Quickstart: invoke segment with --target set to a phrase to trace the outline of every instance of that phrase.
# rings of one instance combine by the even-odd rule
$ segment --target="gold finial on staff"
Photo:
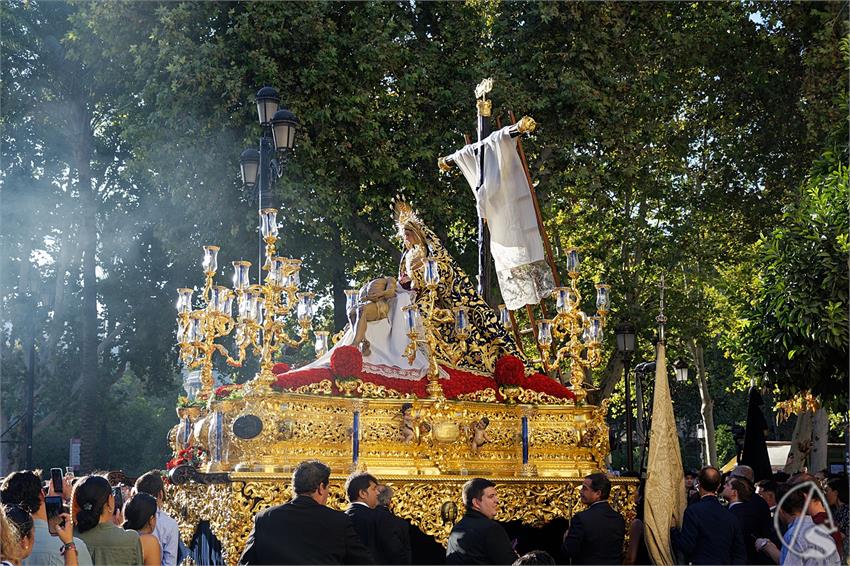
[[[665,342],[665,323],[667,322],[667,318],[664,314],[665,300],[665,290],[668,288],[665,284],[665,278],[663,274],[661,276],[661,281],[659,285],[660,293],[660,310],[659,315],[655,318],[659,325],[659,341]]]
[[[493,79],[491,78],[485,78],[475,88],[476,105],[477,105],[478,114],[483,117],[488,117],[491,115],[492,107],[492,101],[486,99],[486,94],[492,91]]]

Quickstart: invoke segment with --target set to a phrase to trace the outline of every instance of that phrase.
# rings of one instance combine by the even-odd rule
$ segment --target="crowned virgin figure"
[[[341,346],[355,346],[362,352],[362,372],[383,377],[413,380],[419,380],[428,373],[429,356],[422,339],[414,345],[416,355],[410,356],[407,317],[407,310],[414,306],[419,313],[430,314],[435,359],[440,368],[440,378],[448,378],[446,367],[487,375],[493,374],[496,361],[502,356],[509,354],[525,359],[493,310],[475,290],[468,277],[443,246],[438,238],[421,220],[406,202],[396,202],[394,212],[397,233],[404,247],[397,278],[381,277],[366,283],[349,306],[349,322],[342,336],[326,354],[301,369],[329,368],[334,351]],[[424,266],[427,258],[433,259],[439,269],[439,282],[433,291],[425,287]],[[465,328],[459,333],[455,328],[457,310],[464,310]]]

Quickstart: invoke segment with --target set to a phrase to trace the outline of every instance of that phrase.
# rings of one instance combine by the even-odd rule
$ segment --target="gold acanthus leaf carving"
[[[333,383],[329,380],[323,380],[318,382],[301,386],[293,390],[293,392],[303,394],[331,395],[333,392]]]
[[[363,397],[383,399],[411,399],[415,398],[415,395],[409,394],[403,394],[395,390],[382,385],[378,385],[367,381],[361,383],[361,385],[358,389],[362,394]]]
[[[457,399],[462,401],[485,402],[497,402],[496,390],[490,388],[485,388],[485,389],[458,395]]]

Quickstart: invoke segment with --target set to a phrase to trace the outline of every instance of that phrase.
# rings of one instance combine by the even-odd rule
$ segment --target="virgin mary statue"
[[[328,368],[335,348],[357,345],[363,354],[363,372],[390,378],[418,380],[426,375],[429,365],[428,355],[421,342],[412,361],[405,353],[409,343],[406,306],[414,305],[420,313],[432,312],[431,322],[434,336],[434,354],[443,378],[449,376],[442,368],[449,367],[469,372],[492,375],[497,359],[510,353],[524,361],[524,357],[492,309],[477,292],[466,274],[449,254],[433,231],[427,228],[406,202],[396,202],[394,209],[395,223],[404,247],[397,278],[382,278],[371,281],[361,291],[350,315],[351,322],[333,348],[323,356],[301,369]],[[438,267],[439,281],[433,295],[425,289],[424,272],[425,258],[433,259]],[[464,331],[459,334],[456,330],[455,314],[458,307],[464,310],[467,319]],[[363,318],[367,321],[358,331]]]

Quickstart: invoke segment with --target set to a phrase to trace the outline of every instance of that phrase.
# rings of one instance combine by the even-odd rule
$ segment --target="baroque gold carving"
[[[252,527],[255,514],[270,506],[282,504],[291,498],[290,475],[231,473],[232,483],[203,486],[195,484],[168,487],[167,511],[179,521],[181,538],[188,544],[199,521],[208,520],[215,535],[222,544],[225,563],[236,564]],[[414,478],[399,476],[378,476],[381,481],[393,487],[395,493],[392,504],[393,512],[445,545],[454,523],[462,517],[464,508],[461,498],[461,487],[471,476],[441,476],[426,478]],[[540,527],[557,518],[568,518],[585,508],[578,497],[582,479],[558,479],[490,477],[497,485],[501,507],[496,519],[500,521],[518,521],[531,527]],[[635,496],[638,480],[629,478],[612,478],[611,506],[622,514],[628,524],[635,516]],[[343,489],[345,475],[333,475],[331,480],[328,506],[342,511],[348,504]]]
[[[316,383],[306,385],[299,387],[294,390],[295,393],[309,394],[330,395],[333,393],[333,383],[329,380],[323,380]]]
[[[486,388],[486,389],[458,395],[456,399],[463,401],[486,402],[490,402],[494,403],[498,401],[496,391],[491,388]]]
[[[499,390],[508,403],[535,404],[560,405],[566,405],[573,404],[572,399],[562,398],[558,398],[545,393],[514,386],[502,386]]]

